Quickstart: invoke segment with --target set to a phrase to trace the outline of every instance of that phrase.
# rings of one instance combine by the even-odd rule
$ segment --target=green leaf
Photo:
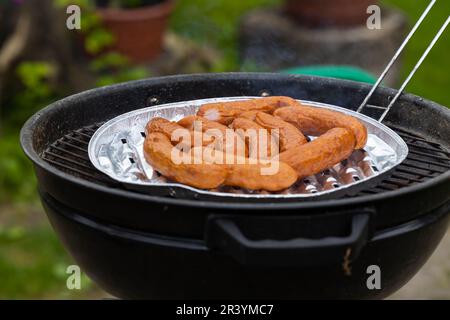
[[[100,52],[106,48],[114,44],[115,41],[113,35],[104,29],[100,28],[97,28],[87,35],[85,39],[85,48],[88,52],[92,54],[96,54]]]
[[[129,59],[123,55],[120,54],[116,52],[109,52],[107,53],[102,55],[93,60],[90,64],[90,69],[95,72],[103,71],[112,68],[124,67],[129,65]]]

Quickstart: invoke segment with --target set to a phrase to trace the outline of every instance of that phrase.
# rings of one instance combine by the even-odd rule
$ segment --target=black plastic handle
[[[336,264],[340,264],[354,260],[367,242],[369,234],[369,223],[372,210],[364,210],[346,217],[336,215],[332,218],[322,219],[308,219],[296,217],[239,217],[213,216],[208,220],[205,239],[208,247],[230,255],[243,265],[254,266],[279,267],[284,266],[310,266]]]

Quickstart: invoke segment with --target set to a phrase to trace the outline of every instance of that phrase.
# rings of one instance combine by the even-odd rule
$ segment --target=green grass
[[[74,264],[62,247],[56,236],[48,226],[40,226],[36,228],[25,228],[17,225],[8,227],[0,227],[0,299],[44,299],[48,298],[57,299],[77,299],[89,296],[95,296],[96,288],[86,276],[82,274],[80,290],[68,290],[66,286],[67,277],[66,270],[67,266]]]

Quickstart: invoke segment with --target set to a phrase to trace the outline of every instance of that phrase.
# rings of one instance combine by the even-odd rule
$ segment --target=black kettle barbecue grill
[[[85,273],[109,293],[122,298],[186,299],[243,298],[297,299],[302,298],[384,298],[403,286],[422,266],[437,246],[448,228],[450,205],[450,110],[437,104],[412,95],[401,95],[389,88],[372,89],[368,85],[354,82],[313,77],[257,73],[230,73],[163,77],[138,81],[92,90],[63,99],[40,111],[27,122],[21,132],[21,143],[27,155],[34,163],[41,198],[51,223],[67,249]],[[96,169],[88,158],[88,144],[99,126],[112,118],[137,109],[168,103],[218,97],[278,95],[342,106],[351,110],[362,109],[369,100],[362,102],[369,91],[371,105],[367,105],[368,115],[377,118],[386,116],[385,123],[402,137],[409,149],[408,157],[375,186],[368,183],[356,194],[307,201],[231,202],[224,198],[192,199],[169,193],[165,196],[130,190]],[[381,269],[381,289],[370,290],[367,286],[368,268],[374,264]],[[395,107],[387,113],[398,97]]]
[[[39,112],[28,121],[22,131],[22,146],[34,163],[41,197],[52,225],[75,260],[92,279],[113,295],[125,298],[384,298],[406,283],[420,268],[436,247],[447,229],[450,209],[450,110],[414,95],[403,95],[385,122],[408,143],[409,154],[406,160],[384,181],[353,196],[327,200],[271,203],[234,203],[218,200],[205,201],[148,195],[128,190],[93,167],[87,155],[88,141],[100,124],[120,114],[155,103],[164,103],[220,96],[258,95],[262,92],[324,102],[356,109],[371,87],[360,83],[311,77],[270,74],[211,74],[156,78],[97,89],[66,98]],[[382,272],[382,290],[370,290],[366,287],[367,269],[371,265],[378,265]],[[373,97],[374,103],[383,106],[395,90],[382,88]]]

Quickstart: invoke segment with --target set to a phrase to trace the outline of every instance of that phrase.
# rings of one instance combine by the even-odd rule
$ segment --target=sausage
[[[147,135],[153,133],[161,133],[165,135],[173,144],[177,144],[182,149],[187,151],[194,146],[194,138],[193,134],[183,127],[174,122],[172,122],[164,118],[156,117],[149,121],[146,128]],[[185,137],[185,139],[179,136],[181,135]],[[178,136],[178,140],[174,138]]]
[[[275,129],[278,129],[279,135],[279,144],[280,152],[283,152],[298,145],[302,145],[308,142],[305,136],[293,125],[281,119],[268,114],[262,112],[258,112],[255,116],[255,123],[263,127],[271,132]]]
[[[262,168],[268,168],[270,165],[256,164],[249,164],[241,165],[237,164],[232,167],[230,172],[225,181],[225,185],[250,189],[253,190],[265,190],[273,192],[284,190],[288,188],[297,181],[297,175],[295,170],[285,163],[279,161],[277,162],[274,161],[270,164],[278,167],[277,172],[272,175],[265,175],[261,174]]]
[[[172,122],[166,119],[158,117],[156,117],[151,120],[147,123],[146,130],[147,134],[155,132],[162,133],[166,135],[171,141],[174,136],[174,132],[177,130],[182,130],[187,132],[187,130],[181,126],[174,122]]]
[[[272,113],[275,109],[290,106],[297,106],[298,102],[292,98],[286,97],[275,97],[260,98],[242,101],[237,101],[213,103],[205,104],[200,107],[197,113],[198,116],[204,117],[212,121],[216,121],[222,124],[228,125],[237,117],[244,112],[253,111],[259,111]]]
[[[189,116],[176,123],[160,118],[156,118],[149,122],[146,129],[148,134],[144,144],[144,154],[146,159],[158,172],[175,181],[201,189],[214,189],[222,185],[245,188],[255,190],[280,191],[289,187],[301,178],[320,173],[350,156],[355,148],[363,148],[367,141],[367,128],[355,118],[338,112],[311,107],[303,106],[295,100],[287,97],[271,97],[244,101],[203,105],[196,116]],[[269,159],[263,163],[252,153],[249,158],[245,151],[242,156],[234,148],[234,152],[227,153],[229,148],[206,145],[212,141],[202,140],[202,146],[187,149],[189,152],[177,151],[188,158],[189,163],[176,163],[172,160],[174,147],[172,139],[175,131],[179,129],[192,133],[195,121],[201,121],[203,133],[215,128],[226,138],[229,128],[225,125],[230,125],[232,129],[257,130],[266,129],[270,134],[277,128],[279,133],[279,144],[273,140],[268,140],[267,146]],[[247,134],[238,140],[244,145],[249,142]],[[308,143],[304,135],[320,136]],[[232,162],[216,162],[217,157],[227,160]],[[275,151],[282,151],[278,158],[274,156]],[[187,141],[193,146],[194,136]],[[274,138],[269,134],[268,139]]]
[[[244,140],[238,135],[233,132],[226,126],[217,122],[211,121],[205,118],[193,115],[194,116],[188,116],[178,121],[178,125],[190,130],[194,130],[195,122],[200,122],[203,134],[209,130],[218,130],[222,135],[222,140],[217,142],[215,145],[215,149],[225,152],[233,153],[237,155],[246,156],[247,154],[247,149]],[[214,138],[205,136],[204,141],[212,142],[212,140],[206,138]],[[205,146],[208,144],[204,143],[203,145]]]
[[[196,137],[193,130],[193,119],[192,122],[192,128],[188,126],[186,128],[177,123],[170,121],[166,119],[157,117],[152,119],[146,126],[146,132],[148,133],[157,132],[165,134],[169,139],[181,149],[186,151],[195,146],[196,140],[195,142]],[[215,142],[212,136],[201,135],[201,146],[207,146]],[[243,153],[245,156],[245,145],[242,141],[240,145],[235,141],[230,141],[230,143],[237,143],[229,148],[231,151],[233,147],[237,153],[238,147],[244,148]],[[221,140],[214,146],[219,150],[228,150]],[[213,124],[217,124],[217,129],[227,129],[227,127],[220,124],[208,121],[210,122],[209,128],[214,128]],[[177,133],[179,138],[175,139]],[[182,123],[186,125],[187,121]]]
[[[144,155],[147,162],[157,171],[168,178],[180,183],[202,189],[209,189],[216,188],[224,183],[228,175],[228,171],[226,167],[218,164],[197,164],[192,161],[191,164],[185,164],[183,163],[177,164],[173,161],[172,152],[174,147],[169,139],[164,133],[156,132],[152,132],[146,137],[144,144]]]
[[[253,163],[247,158],[243,158],[238,162],[238,156],[235,156],[231,164],[216,164],[211,161],[199,161],[197,164],[193,159],[196,153],[196,148],[191,149],[190,155],[192,160],[188,163],[174,163],[172,152],[174,147],[168,137],[164,133],[154,132],[148,135],[144,143],[144,155],[147,162],[157,171],[168,178],[180,183],[202,189],[212,189],[224,185],[239,187],[255,190],[279,191],[287,188],[297,181],[297,176],[294,169],[284,163],[274,161],[267,164]],[[268,169],[271,165],[275,170],[272,174],[264,175],[262,169]],[[226,155],[218,151],[214,151],[222,154],[221,157]]]
[[[319,173],[348,158],[353,152],[356,142],[354,134],[349,130],[345,128],[333,128],[311,142],[291,148],[279,155],[279,161],[286,163],[296,170],[299,178],[302,178]]]
[[[262,112],[261,111],[257,111],[257,110],[255,111],[247,111],[239,115],[239,118],[243,118],[253,121],[255,121],[256,117],[256,115],[258,112]]]
[[[192,116],[187,116],[184,118],[178,121],[177,123],[183,127],[190,130],[194,130],[194,122],[196,121],[201,122],[202,126],[202,131],[204,132],[208,130],[215,129],[221,131],[224,136],[228,127],[224,125],[214,121],[209,120],[205,118],[199,116],[191,115]]]
[[[295,170],[285,163],[273,160],[262,163],[256,159],[233,156],[230,162],[223,161],[228,170],[228,174],[225,180],[224,185],[249,189],[254,190],[280,191],[288,188],[297,181],[297,175]],[[212,164],[217,159],[213,157],[207,147],[199,151],[196,147],[193,152],[202,152],[204,161]],[[216,150],[215,156],[225,159],[226,155],[217,151]]]
[[[360,121],[353,117],[339,112],[318,108],[303,106],[297,107],[291,107],[279,108],[274,112],[274,116],[278,117],[294,125],[295,126],[306,135],[319,136],[331,129],[339,127],[346,128],[353,132],[357,142],[355,148],[357,149],[361,149],[367,144],[367,129]]]
[[[268,158],[274,155],[279,153],[279,149],[277,141],[270,136],[270,132],[263,127],[259,125],[254,121],[239,117],[239,118],[234,119],[230,127],[235,130],[236,134],[240,136],[245,142],[247,146],[249,157],[260,158]],[[260,153],[260,147],[266,150],[263,154],[262,149]],[[263,135],[264,133],[260,130],[265,130],[265,136]]]

